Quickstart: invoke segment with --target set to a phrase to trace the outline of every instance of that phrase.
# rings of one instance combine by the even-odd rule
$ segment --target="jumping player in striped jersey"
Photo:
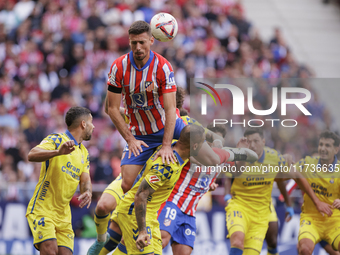
[[[191,164],[188,162],[182,171],[180,177],[167,201],[162,206],[159,211],[158,218],[161,232],[163,249],[171,241],[172,250],[174,255],[188,255],[192,252],[194,244],[196,232],[196,221],[195,214],[198,203],[205,193],[209,191],[209,189],[214,182],[219,173],[218,171],[210,172],[209,170],[205,171],[196,171],[196,164]],[[216,127],[210,127],[210,131],[214,132],[221,137],[222,142],[226,134],[226,128],[220,125]],[[183,116],[185,119],[187,116]]]
[[[159,145],[163,144],[162,148],[155,157],[161,156],[163,161],[169,165],[169,161],[174,161],[173,153],[170,146],[172,138],[178,139],[181,131],[186,124],[180,118],[176,118],[176,99],[175,95],[176,87],[172,70],[170,63],[160,55],[151,51],[150,47],[153,43],[153,38],[148,24],[142,21],[137,21],[129,28],[129,38],[132,51],[114,61],[109,74],[107,96],[105,106],[105,110],[127,143],[122,156],[121,167],[122,181],[121,179],[122,194],[131,188],[140,170],[145,163]],[[99,201],[95,211],[95,220],[98,237],[96,241],[89,250],[88,255],[98,254],[108,239],[106,232],[108,221],[110,217],[109,213],[117,206],[116,195],[105,192]],[[203,165],[215,165],[221,163],[221,157],[214,153],[208,145],[204,143],[198,157]],[[250,150],[246,151],[230,151],[221,150],[223,160],[251,160],[255,155]],[[122,94],[125,107],[125,114],[128,119],[128,128],[120,112],[121,93]]]

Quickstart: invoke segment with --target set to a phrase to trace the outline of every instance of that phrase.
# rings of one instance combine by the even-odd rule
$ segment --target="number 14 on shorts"
[[[44,228],[45,224],[45,221],[43,220],[45,220],[43,216],[38,222],[38,225],[42,225]],[[37,224],[36,225],[36,221],[35,219],[33,223],[34,225],[34,230],[36,230]]]

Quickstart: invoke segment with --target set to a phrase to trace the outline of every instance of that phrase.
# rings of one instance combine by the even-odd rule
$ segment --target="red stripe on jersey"
[[[193,179],[192,177],[189,183],[186,187],[184,191],[182,196],[180,198],[177,204],[179,208],[181,208],[183,204],[188,197],[191,191],[190,186],[195,186],[195,185],[199,179],[196,176],[196,179],[193,175]],[[195,171],[194,176],[196,173]]]
[[[202,193],[195,192],[194,196],[193,194],[191,201],[190,199],[190,202],[184,212],[186,214],[188,214],[192,208],[196,200],[197,196],[198,196]],[[190,194],[189,192],[188,196]],[[193,211],[192,212],[193,214]]]
[[[166,201],[164,202],[163,202],[159,210],[158,209],[157,218],[158,218],[163,209],[164,208],[167,201]]]
[[[186,175],[190,169],[191,164],[190,163],[189,161],[183,168],[180,176],[173,190],[168,199],[168,201],[172,201],[174,197],[177,193],[179,188],[182,184],[184,180]]]

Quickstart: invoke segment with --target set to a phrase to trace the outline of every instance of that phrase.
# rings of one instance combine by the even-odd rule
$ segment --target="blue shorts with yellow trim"
[[[160,229],[168,232],[171,236],[171,244],[174,242],[192,247],[193,249],[195,240],[196,232],[196,219],[194,216],[190,216],[184,213],[179,209],[177,205],[169,201],[168,200],[159,215],[158,220],[160,225]]]
[[[121,166],[126,165],[144,165],[146,162],[151,156],[157,147],[162,144],[163,139],[164,135],[164,127],[163,129],[154,134],[144,135],[135,136],[136,139],[144,141],[149,147],[145,147],[142,145],[143,152],[139,154],[136,158],[132,152],[129,160],[129,157],[128,159],[129,151],[128,145],[127,143],[123,151],[121,163]],[[173,139],[179,139],[182,130],[186,125],[180,117],[176,121],[173,137]]]

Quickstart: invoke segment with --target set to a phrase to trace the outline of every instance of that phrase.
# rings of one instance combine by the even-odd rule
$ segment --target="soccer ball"
[[[153,37],[158,40],[164,42],[172,40],[176,35],[178,31],[178,25],[176,19],[171,15],[167,13],[159,13],[152,17],[150,24]]]

